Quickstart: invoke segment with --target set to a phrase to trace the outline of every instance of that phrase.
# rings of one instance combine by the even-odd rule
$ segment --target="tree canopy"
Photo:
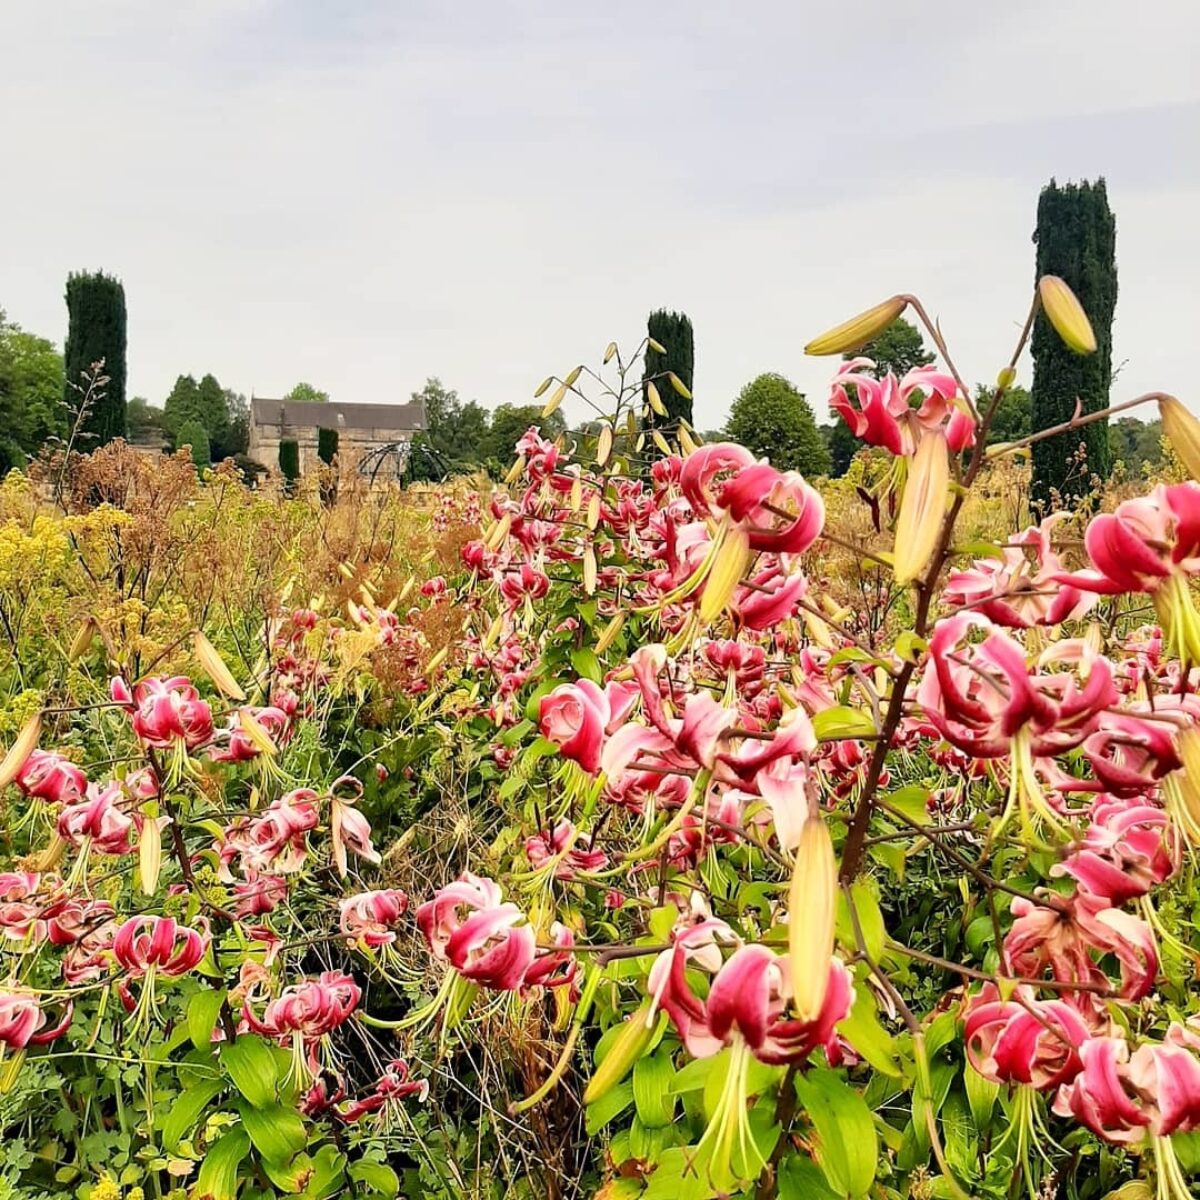
[[[49,436],[64,432],[64,411],[62,404],[64,385],[63,359],[50,341],[23,330],[0,311],[0,476],[11,469],[21,467]]]
[[[1032,427],[1036,432],[1072,419],[1078,402],[1085,414],[1107,407],[1111,382],[1112,324],[1117,296],[1117,272],[1115,258],[1116,221],[1109,206],[1103,178],[1093,183],[1058,185],[1054,180],[1041,192],[1037,211],[1035,279],[1048,275],[1060,276],[1074,292],[1091,323],[1098,347],[1093,354],[1079,355],[1066,346],[1042,312],[1035,321],[1031,343],[1034,365],[1032,389]],[[1032,500],[1046,509],[1090,491],[1091,476],[1106,478],[1110,461],[1107,422],[1102,420],[1033,445]],[[1081,446],[1087,456],[1084,464],[1077,459]]]
[[[786,377],[776,373],[764,373],[746,385],[734,402],[726,429],[727,437],[745,446],[757,455],[769,458],[772,464],[781,470],[797,470],[808,477],[828,474],[830,467],[829,451],[817,427],[811,408],[804,397]]]
[[[312,384],[301,381],[292,387],[290,391],[284,397],[285,401],[302,402],[314,402],[327,403],[330,398],[328,393],[317,388]]]
[[[689,393],[693,390],[694,367],[694,335],[691,321],[684,313],[658,309],[649,314],[647,326],[648,339],[662,347],[660,351],[648,343],[644,359],[644,384],[653,380],[667,413],[665,417],[651,411],[649,427],[662,429],[668,436],[672,436],[681,419],[692,425],[693,400],[683,395],[667,381],[668,374],[675,374]]]
[[[91,374],[96,363],[103,362],[104,385],[94,389],[88,415],[82,428],[92,439],[92,447],[126,436],[126,307],[124,290],[120,280],[102,273],[81,272],[68,275],[66,291],[69,325],[65,354],[64,398],[70,408],[78,409],[82,400],[85,374]]]

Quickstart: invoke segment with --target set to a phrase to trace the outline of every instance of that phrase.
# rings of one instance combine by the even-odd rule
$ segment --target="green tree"
[[[179,375],[163,405],[165,428],[172,439],[176,439],[184,424],[195,421],[203,425],[199,387],[193,375]]]
[[[203,375],[197,388],[198,418],[208,435],[211,443],[221,446],[227,434],[228,422],[225,393],[217,379],[210,373]]]
[[[782,470],[797,470],[807,476],[826,475],[830,469],[830,453],[817,427],[811,408],[804,397],[787,378],[777,373],[764,373],[746,385],[734,402],[726,431],[729,438],[745,446],[758,456],[769,458],[772,464]]]
[[[830,466],[829,473],[832,478],[840,478],[846,474],[855,455],[864,446],[850,429],[840,414],[835,414],[833,423],[818,427],[830,456]]]
[[[536,404],[524,405],[502,404],[493,412],[489,431],[484,448],[486,458],[493,461],[499,467],[506,468],[515,458],[515,445],[530,427],[538,427],[543,437],[552,440],[565,431],[565,422],[560,411],[553,412],[547,419],[542,417],[542,407]]]
[[[691,320],[683,313],[661,309],[650,312],[647,325],[648,339],[662,347],[661,352],[652,345],[647,346],[644,361],[643,385],[653,379],[668,416],[663,417],[651,412],[648,426],[662,430],[667,437],[673,436],[681,419],[691,426],[693,418],[693,400],[679,393],[669,382],[668,373],[674,373],[690,394],[693,388],[694,366],[694,335]]]
[[[423,406],[427,426],[420,443],[433,451],[433,460],[427,464],[432,471],[438,463],[445,465],[434,476],[479,465],[486,456],[490,421],[487,411],[475,401],[463,403],[455,390],[446,388],[438,377],[429,377],[421,391],[412,394],[412,402]]]
[[[296,384],[287,394],[284,399],[288,401],[301,402],[319,402],[324,403],[329,401],[329,394],[318,389],[312,384],[303,381]]]
[[[1144,465],[1155,466],[1163,461],[1162,439],[1163,435],[1161,420],[1146,422],[1134,417],[1124,417],[1109,426],[1109,443],[1111,459],[1115,464],[1118,460],[1123,463],[1129,476],[1141,476]]]
[[[845,358],[868,357],[876,363],[874,373],[878,378],[890,371],[900,378],[913,368],[930,365],[936,357],[926,350],[921,333],[916,327],[903,318],[897,318],[876,339]]]
[[[1098,349],[1091,355],[1077,355],[1063,343],[1041,312],[1035,321],[1031,344],[1034,366],[1032,389],[1032,427],[1036,432],[1072,419],[1078,402],[1086,414],[1106,408],[1111,384],[1112,324],[1117,297],[1116,228],[1103,179],[1060,186],[1053,180],[1040,194],[1037,211],[1035,279],[1049,274],[1061,277],[1074,292],[1091,321]],[[1107,420],[1036,443],[1032,449],[1032,501],[1046,509],[1055,502],[1055,495],[1067,503],[1089,490],[1091,474],[1105,479],[1110,463]],[[1087,455],[1083,468],[1076,460],[1081,445]]]
[[[244,455],[248,448],[249,438],[249,404],[245,395],[227,388],[223,392],[223,403],[225,415],[224,433],[213,445],[214,456],[218,461]]]
[[[50,341],[22,330],[18,325],[8,322],[4,312],[0,309],[0,476],[15,467],[23,467],[29,454],[33,454],[48,437],[65,433],[62,402],[64,387],[63,359]]]
[[[95,363],[104,361],[103,373],[108,381],[96,394],[82,429],[93,437],[92,447],[126,435],[126,307],[124,290],[119,280],[101,273],[80,272],[68,275],[65,295],[69,319],[65,356],[64,397],[69,407],[78,408],[81,398],[80,387],[85,372],[90,372]]]
[[[337,429],[320,427],[318,431],[318,457],[325,465],[331,465],[338,450],[339,434]]]
[[[198,420],[190,419],[180,427],[177,437],[177,446],[190,448],[191,458],[198,471],[211,466],[211,454],[208,434],[204,427]]]
[[[1026,388],[1012,387],[1006,391],[995,411],[988,431],[987,444],[992,445],[1017,441],[1031,435],[1032,396]],[[982,413],[991,402],[991,398],[994,393],[992,388],[981,385],[976,390],[976,406]]]

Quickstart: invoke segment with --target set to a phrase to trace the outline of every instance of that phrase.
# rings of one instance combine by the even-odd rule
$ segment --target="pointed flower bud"
[[[156,892],[161,869],[162,855],[161,827],[158,818],[153,815],[145,815],[143,819],[138,851],[139,855],[139,871],[141,891],[147,896],[153,896]]]
[[[32,752],[36,748],[41,729],[41,715],[39,711],[28,719],[22,727],[0,764],[0,790],[4,789],[15,780]]]
[[[810,815],[803,828],[797,848],[788,904],[789,959],[792,979],[794,1009],[801,1021],[813,1021],[821,1014],[829,984],[830,966],[834,945],[837,889],[837,864],[831,837],[823,819],[818,815]]]
[[[236,680],[216,648],[202,632],[197,630],[194,636],[194,649],[196,657],[202,668],[222,694],[235,701],[244,701],[247,696]]]
[[[1064,280],[1057,276],[1045,275],[1038,281],[1038,291],[1041,304],[1047,318],[1064,343],[1076,353],[1087,354],[1095,352],[1097,345],[1092,326],[1078,299]]]
[[[725,530],[723,538],[715,549],[713,564],[706,580],[700,602],[700,619],[706,623],[711,622],[726,609],[733,597],[736,588],[749,567],[752,554],[749,543],[750,535],[741,525],[729,525]]]
[[[922,435],[909,468],[895,529],[894,560],[894,573],[897,584],[906,585],[916,579],[925,568],[936,546],[949,492],[949,453],[945,434],[939,430]]]
[[[807,355],[822,356],[849,353],[861,348],[879,335],[903,313],[909,303],[906,297],[897,295],[850,319],[809,342],[803,349]]]
[[[1158,404],[1164,433],[1172,449],[1195,481],[1200,481],[1200,422],[1177,398],[1168,396],[1160,399]]]
[[[595,1103],[617,1086],[648,1050],[662,1021],[661,1016],[654,1014],[651,1000],[646,1000],[641,1007],[624,1021],[588,1084],[583,1097],[585,1105]]]

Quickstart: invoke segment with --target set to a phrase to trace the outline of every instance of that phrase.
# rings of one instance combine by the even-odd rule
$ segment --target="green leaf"
[[[632,1079],[633,1093],[638,1115],[643,1124],[651,1129],[671,1124],[675,1109],[675,1099],[669,1088],[675,1072],[669,1053],[661,1052],[651,1056],[642,1058],[634,1065]]]
[[[877,1016],[877,1005],[871,992],[865,987],[858,987],[856,992],[854,1004],[848,1017],[838,1024],[837,1030],[869,1064],[890,1077],[900,1078],[903,1073],[896,1047],[896,1039],[884,1029]]]
[[[964,1069],[963,1077],[966,1095],[973,1122],[977,1130],[984,1131],[990,1125],[993,1109],[1000,1092],[1000,1085],[988,1079],[969,1066]]]
[[[320,1200],[339,1193],[345,1173],[346,1158],[332,1145],[325,1145],[312,1158],[313,1173],[301,1194],[307,1200]]]
[[[193,1194],[208,1200],[235,1200],[238,1184],[238,1168],[249,1152],[250,1141],[245,1131],[236,1127],[227,1131],[208,1149],[198,1174]]]
[[[797,1076],[795,1082],[798,1095],[817,1131],[820,1141],[819,1160],[827,1182],[833,1191],[842,1197],[860,1197],[866,1194],[874,1181],[878,1156],[878,1141],[872,1114],[861,1095],[842,1081],[834,1071],[817,1069]]]
[[[211,1048],[213,1034],[226,993],[224,989],[201,988],[191,997],[187,1009],[187,1031],[193,1045],[199,1049]]]
[[[572,650],[570,654],[570,661],[580,677],[587,679],[598,685],[602,685],[604,672],[602,665],[594,650],[589,647],[580,647]]]
[[[399,1178],[393,1170],[385,1164],[363,1160],[359,1160],[348,1167],[348,1174],[350,1179],[363,1184],[373,1194],[391,1200],[398,1195],[400,1184]]]
[[[839,740],[870,736],[877,732],[874,720],[869,713],[839,705],[819,711],[812,717],[812,724],[818,740]]]
[[[585,1115],[586,1131],[589,1136],[594,1136],[605,1126],[634,1102],[634,1093],[632,1080],[627,1080],[608,1091],[596,1101],[587,1106]]]
[[[244,1126],[255,1148],[264,1160],[276,1163],[285,1163],[304,1148],[307,1140],[303,1121],[297,1112],[277,1104],[266,1107],[257,1107],[244,1103],[237,1106]]]
[[[851,886],[850,891],[867,951],[873,960],[878,962],[884,953],[886,944],[886,930],[881,910],[872,886],[867,880],[860,877]],[[857,951],[857,941],[853,922],[845,892],[839,890],[838,899],[837,930],[839,941]]]
[[[173,1152],[185,1135],[195,1127],[205,1109],[222,1090],[225,1085],[223,1080],[205,1080],[187,1087],[173,1098],[171,1105],[162,1122],[161,1133],[163,1149]]]
[[[929,790],[918,785],[908,785],[886,796],[887,804],[901,813],[910,821],[921,825],[929,823],[928,805],[931,795]]]
[[[705,1089],[717,1058],[710,1057],[702,1059],[692,1059],[677,1071],[669,1086],[672,1093],[679,1094]]]
[[[221,1048],[220,1056],[223,1067],[243,1097],[258,1108],[274,1103],[277,1076],[276,1064],[270,1048],[260,1039],[252,1035],[244,1035]]]
[[[836,1194],[828,1189],[823,1172],[813,1161],[790,1153],[780,1164],[777,1193],[779,1200],[835,1200]]]
[[[905,630],[898,635],[894,645],[895,653],[901,658],[916,665],[920,658],[928,649],[928,642],[911,630]]]

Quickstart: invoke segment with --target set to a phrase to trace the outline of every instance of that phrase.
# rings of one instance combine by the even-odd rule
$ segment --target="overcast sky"
[[[706,2],[702,0],[452,0],[5,0],[0,7],[0,107],[5,125],[0,172],[0,306],[25,327],[61,342],[65,334],[64,278],[70,269],[102,268],[123,278],[129,311],[129,391],[161,404],[177,373],[213,371],[225,386],[270,397],[305,378],[345,401],[402,401],[431,374],[488,406],[526,402],[542,375],[597,361],[610,338],[633,346],[652,306],[683,308],[696,326],[696,424],[718,425],[741,385],[765,369],[790,375],[824,413],[829,361],[804,358],[801,347],[814,334],[897,290],[915,291],[937,315],[966,376],[989,380],[1010,351],[1033,284],[1032,232],[1038,189],[1047,180],[1106,175],[1118,225],[1117,397],[1163,387],[1200,406],[1193,378],[1200,298],[1200,6],[1193,0],[933,0]]]

